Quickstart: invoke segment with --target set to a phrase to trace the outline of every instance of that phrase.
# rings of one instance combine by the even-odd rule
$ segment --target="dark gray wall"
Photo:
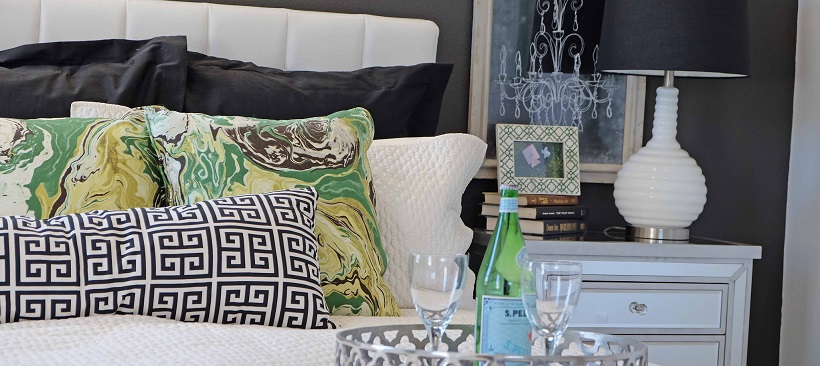
[[[778,365],[782,295],[783,253],[793,99],[797,9],[797,0],[775,1],[749,1],[750,16],[752,77],[740,80],[677,80],[681,95],[679,115],[679,141],[700,164],[707,179],[707,204],[702,215],[692,226],[692,230],[704,236],[763,245],[763,259],[755,262],[751,307],[750,338],[748,356],[748,365]],[[650,83],[653,88],[661,85],[659,80]]]
[[[767,1],[750,1],[752,67],[753,77],[733,80],[677,79],[676,86],[680,89],[679,116],[679,143],[699,162],[707,179],[708,201],[703,213],[692,226],[693,233],[702,236],[763,245],[763,259],[755,263],[752,300],[748,365],[775,365],[778,361],[785,211],[792,113],[797,0]],[[472,8],[472,0],[345,0],[220,0],[210,2],[287,8],[431,19],[441,28],[437,60],[456,64],[445,99],[439,133],[466,131],[467,122]],[[583,184],[581,202],[592,207],[589,223],[592,230],[624,224],[614,205],[611,185]],[[464,198],[464,221],[473,226],[484,225],[478,215],[481,190],[495,190],[495,180],[476,180],[469,186]],[[650,135],[655,90],[662,82],[653,77],[648,83],[645,137]]]
[[[446,91],[442,109],[439,133],[458,132],[465,132],[467,128],[468,94],[472,20],[472,0],[412,0],[408,1],[392,0],[212,0],[208,1],[180,0],[185,1],[255,6],[278,7],[303,10],[337,12],[342,13],[364,13],[385,16],[426,19],[434,21],[440,28],[439,43],[437,53],[438,62],[453,63],[454,67],[450,80],[450,86]]]

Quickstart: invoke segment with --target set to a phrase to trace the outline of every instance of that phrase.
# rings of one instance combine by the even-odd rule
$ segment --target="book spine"
[[[531,196],[524,195],[527,201],[527,206],[552,205],[577,205],[579,201],[577,196],[539,196],[529,195]]]
[[[551,235],[544,235],[524,234],[523,237],[528,240],[546,240],[569,241],[584,241],[586,237],[586,232]],[[474,229],[474,243],[486,243],[493,232],[491,229],[480,230],[482,229]],[[476,247],[470,246],[470,253],[483,254],[485,250],[484,247]]]
[[[585,218],[587,209],[583,207],[578,206],[574,207],[556,206],[547,206],[543,207],[535,207],[535,216],[532,218],[536,220],[555,219],[568,219]]]
[[[586,206],[535,206],[533,207],[523,207],[519,208],[519,218],[538,220],[553,219],[574,219],[586,217],[588,209]],[[494,204],[487,203],[483,203],[481,207],[481,215],[486,216],[498,216],[499,206]]]
[[[542,235],[544,236],[524,234],[524,238],[528,240],[534,240],[557,241],[585,241],[585,232],[580,232],[578,233],[561,234],[553,235]]]
[[[554,235],[586,232],[586,222],[582,219],[561,219],[539,220],[532,220],[520,219],[521,228],[523,233],[534,235]],[[491,216],[486,216],[486,230],[493,230],[498,218]]]
[[[560,234],[577,233],[582,232],[586,230],[586,226],[583,220],[572,219],[574,220],[547,220],[541,221],[543,224],[543,233],[540,235],[553,235]]]

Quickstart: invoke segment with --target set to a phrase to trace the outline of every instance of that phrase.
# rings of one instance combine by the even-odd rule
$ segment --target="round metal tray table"
[[[394,326],[368,327],[343,330],[337,333],[336,352],[337,365],[346,366],[494,366],[649,366],[646,345],[639,341],[624,337],[590,332],[567,331],[556,349],[555,355],[547,356],[543,355],[525,356],[517,356],[494,354],[475,354],[474,349],[473,325],[450,325],[442,338],[439,351],[424,350],[429,343],[424,325],[396,325]]]

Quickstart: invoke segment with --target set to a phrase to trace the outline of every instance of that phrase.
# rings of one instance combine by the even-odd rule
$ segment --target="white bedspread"
[[[188,323],[146,316],[97,316],[61,320],[31,321],[0,325],[0,365],[115,365],[119,364],[138,365],[317,365],[333,365],[335,357],[335,333],[342,329],[391,324],[417,324],[421,322],[414,310],[404,310],[404,317],[331,317],[340,328],[336,330],[304,330],[256,326],[245,326],[204,323]],[[462,310],[457,313],[452,324],[473,324],[475,315],[474,311]]]

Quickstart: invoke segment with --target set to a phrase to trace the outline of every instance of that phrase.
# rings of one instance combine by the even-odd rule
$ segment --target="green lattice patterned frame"
[[[496,141],[498,161],[498,176],[499,184],[516,184],[520,193],[541,194],[580,195],[580,169],[578,129],[574,127],[508,124],[497,124],[496,129]]]

